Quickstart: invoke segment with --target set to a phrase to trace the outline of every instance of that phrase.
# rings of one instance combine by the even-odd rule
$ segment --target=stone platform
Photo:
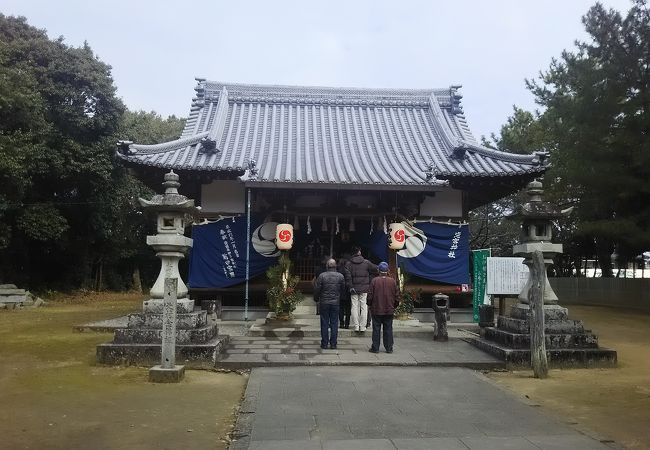
[[[597,336],[585,328],[582,321],[569,319],[567,309],[557,305],[544,305],[545,342],[549,367],[611,367],[616,365],[617,355],[615,350],[599,347]],[[509,316],[503,316],[498,318],[496,327],[488,327],[482,330],[481,336],[465,338],[468,342],[504,361],[508,368],[530,367],[530,342],[529,305],[521,303],[513,306]]]
[[[13,309],[25,307],[38,307],[45,303],[43,300],[35,296],[26,290],[17,288],[17,286],[13,284],[0,284],[0,309]]]
[[[363,336],[346,337],[339,335],[337,349],[320,349],[320,337],[274,337],[232,336],[223,353],[219,355],[216,364],[216,368],[231,369],[277,366],[414,366],[441,367],[463,367],[481,370],[501,369],[505,367],[504,362],[472,346],[460,338],[466,334],[464,332],[450,329],[450,339],[446,342],[435,342],[431,339],[421,337],[395,338],[394,352],[389,354],[381,347],[379,353],[370,353],[371,333],[367,331]]]
[[[161,359],[162,327],[162,314],[155,312],[142,312],[128,315],[125,320],[118,321],[121,326],[114,327],[114,338],[112,342],[98,345],[96,350],[97,360],[100,364],[117,365],[150,365],[159,364]],[[181,304],[176,319],[176,362],[191,368],[209,368],[214,366],[217,356],[228,342],[230,336],[218,334],[218,323],[215,317],[208,316],[207,311],[198,311],[186,312],[188,308],[187,304]]]

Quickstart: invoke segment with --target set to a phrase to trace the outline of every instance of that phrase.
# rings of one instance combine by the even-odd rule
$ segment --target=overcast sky
[[[87,40],[100,59],[112,66],[118,93],[130,109],[152,110],[164,115],[187,116],[197,76],[219,81],[272,84],[371,87],[434,88],[462,83],[463,107],[476,137],[498,131],[512,111],[512,104],[534,110],[534,100],[525,87],[524,79],[534,77],[566,48],[573,48],[573,40],[586,38],[580,18],[594,2],[589,0],[429,0],[265,1],[114,0],[106,1],[76,0],[1,0],[0,11],[6,15],[25,15],[31,25],[46,29],[51,38],[63,35],[68,44],[78,46]],[[625,12],[631,7],[629,0],[604,0],[604,5]]]

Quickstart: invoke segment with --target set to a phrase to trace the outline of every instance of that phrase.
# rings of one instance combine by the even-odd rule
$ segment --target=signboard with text
[[[526,284],[529,274],[529,268],[523,264],[524,258],[516,257],[487,257],[487,295],[518,295]]]

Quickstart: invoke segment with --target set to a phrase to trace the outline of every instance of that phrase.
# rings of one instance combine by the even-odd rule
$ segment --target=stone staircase
[[[272,338],[276,337],[311,338],[320,337],[320,318],[316,313],[316,303],[311,295],[306,297],[295,309],[292,320],[278,320],[273,313],[269,313],[266,318],[256,320],[250,328],[248,335],[254,337],[265,337]],[[415,319],[410,320],[394,320],[393,325],[393,332],[395,337],[424,337],[433,339],[434,327],[433,323],[425,323]],[[338,337],[348,337],[371,336],[371,329],[367,329],[363,334],[350,329],[339,328]]]

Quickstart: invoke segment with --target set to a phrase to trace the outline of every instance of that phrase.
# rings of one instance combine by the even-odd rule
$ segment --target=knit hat
[[[387,273],[389,268],[389,264],[383,261],[379,263],[378,268],[380,272],[382,272]]]

